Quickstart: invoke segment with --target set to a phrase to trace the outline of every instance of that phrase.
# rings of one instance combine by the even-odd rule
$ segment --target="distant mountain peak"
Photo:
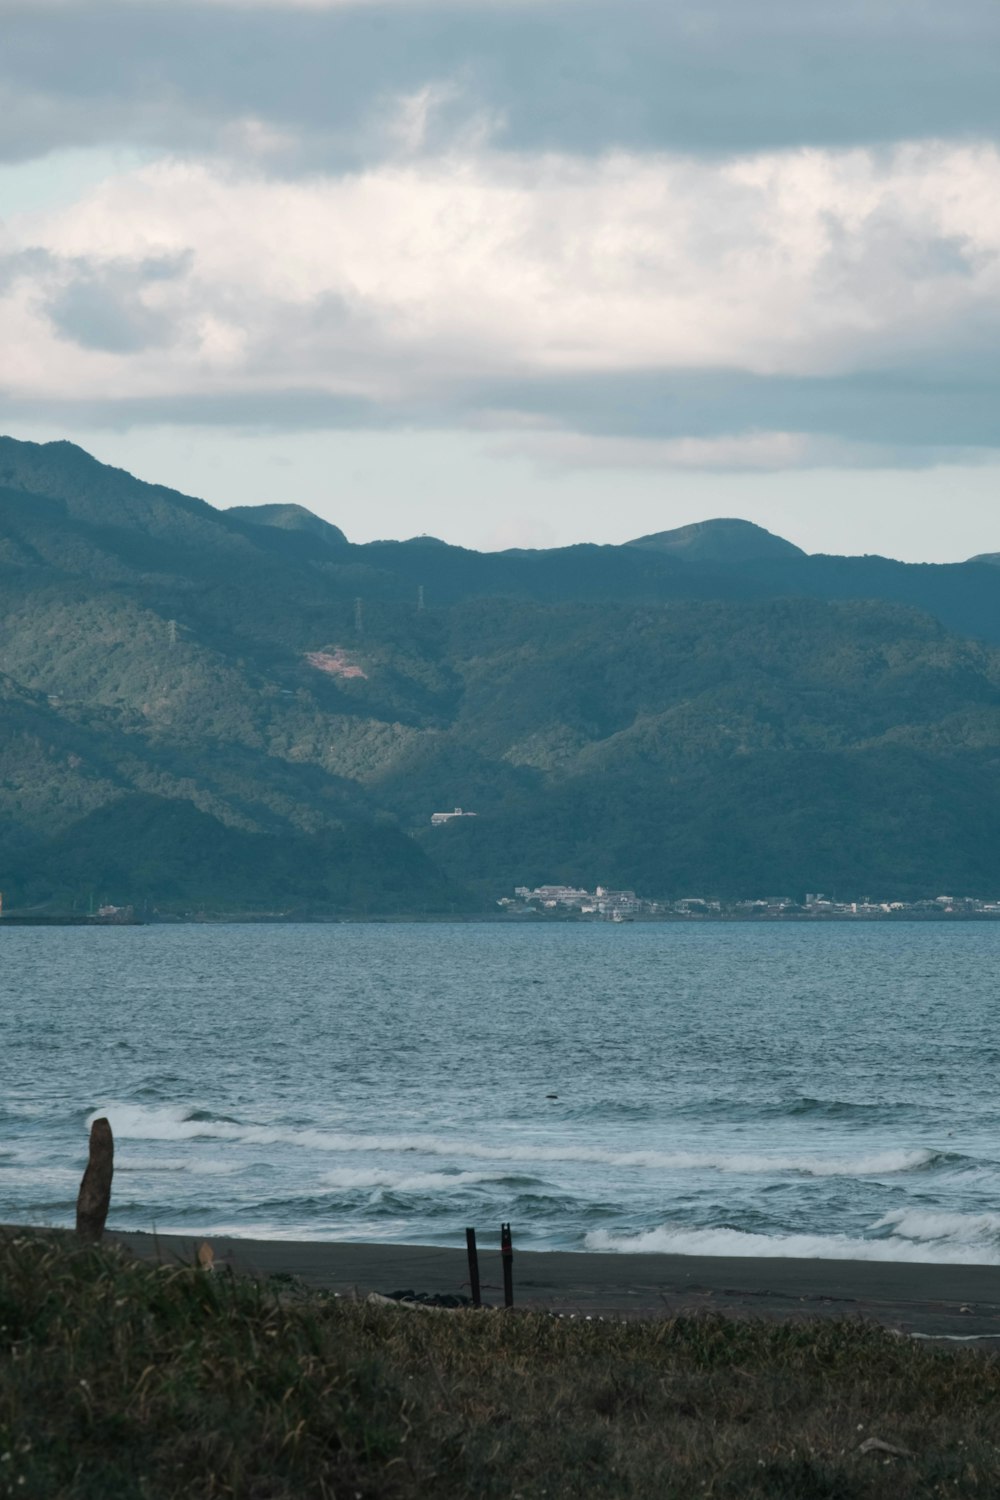
[[[257,526],[270,527],[286,531],[305,532],[322,538],[330,545],[347,545],[347,536],[336,526],[298,504],[292,502],[231,507],[225,511],[226,515]]]
[[[65,439],[41,443],[0,435],[0,482],[35,493],[62,497],[68,488],[72,494],[75,485],[89,495],[95,488],[120,492],[126,489],[167,495],[175,493],[158,486],[146,484],[122,469],[103,464],[85,449]]]
[[[684,561],[711,563],[735,563],[802,556],[806,555],[800,548],[754,523],[738,518],[719,518],[696,523],[634,539],[624,545],[635,547],[644,547],[671,554]]]

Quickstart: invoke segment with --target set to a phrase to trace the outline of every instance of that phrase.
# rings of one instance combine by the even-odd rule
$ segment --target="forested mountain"
[[[793,544],[768,532],[756,524],[737,519],[718,519],[689,525],[634,539],[629,545],[633,547],[645,547],[671,554],[687,562],[730,565],[750,563],[773,558],[805,557],[805,553]]]
[[[634,886],[647,895],[740,895],[811,890],[907,896],[1000,891],[1000,570],[988,559],[952,566],[912,566],[877,558],[813,557],[745,521],[708,522],[614,546],[479,554],[425,538],[361,545],[295,504],[221,510],[103,466],[68,442],[39,446],[0,438],[0,883],[9,904],[143,901],[164,909],[472,912],[518,883],[557,880]],[[461,804],[478,817],[431,829],[430,813]]]

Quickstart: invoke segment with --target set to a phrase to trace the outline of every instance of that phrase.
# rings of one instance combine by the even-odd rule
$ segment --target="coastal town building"
[[[527,907],[574,910],[586,915],[630,915],[643,910],[651,911],[660,909],[657,903],[640,901],[633,890],[612,890],[599,885],[594,892],[566,885],[547,884],[534,888],[523,886],[515,887],[514,902],[504,897],[497,903],[503,907],[520,903]]]
[[[595,892],[597,911],[604,915],[617,911],[623,914],[633,914],[641,909],[642,903],[637,900],[636,893],[632,890],[614,890],[599,885]]]
[[[613,889],[599,885],[593,891],[562,884],[547,884],[532,888],[525,885],[515,887],[513,897],[500,897],[496,905],[509,913],[562,913],[621,921],[639,916],[695,920],[718,919],[770,920],[847,919],[870,920],[897,918],[924,920],[939,918],[1000,918],[1000,900],[946,896],[914,901],[860,899],[840,902],[821,893],[808,893],[802,903],[787,895],[724,901],[717,898],[688,897],[671,900],[656,900],[637,896],[634,890]]]
[[[461,818],[468,818],[477,816],[476,812],[465,812],[461,807],[457,807],[451,812],[436,812],[432,814],[431,819],[432,826],[440,826]]]
[[[585,890],[565,885],[545,885],[532,889],[525,887],[515,887],[515,896],[523,901],[529,902],[534,901],[551,909],[558,906],[582,909],[587,903],[592,903],[594,898]]]

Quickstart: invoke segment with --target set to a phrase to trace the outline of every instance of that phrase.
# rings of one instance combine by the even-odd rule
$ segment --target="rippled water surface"
[[[572,925],[525,927],[456,924],[0,930],[0,1220],[70,1223],[92,1115],[108,1114],[118,1143],[112,1221],[120,1226],[271,1236],[461,1243],[467,1223],[490,1235],[509,1218],[521,1246],[1000,1262],[1000,1037],[997,984],[1000,925]]]

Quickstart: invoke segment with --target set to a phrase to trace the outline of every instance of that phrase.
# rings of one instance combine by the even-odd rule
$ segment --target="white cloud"
[[[493,448],[498,458],[524,456],[534,460],[541,473],[552,474],[564,471],[647,471],[666,470],[698,472],[772,473],[801,469],[875,470],[885,467],[914,470],[943,466],[996,464],[996,450],[983,447],[857,442],[822,433],[757,430],[670,439],[619,437],[558,429],[511,434]]]
[[[757,431],[709,437],[690,437],[671,439],[643,439],[612,437],[564,431],[553,431],[520,435],[498,447],[498,452],[522,452],[535,459],[545,469],[666,469],[764,471],[823,466],[843,458],[843,444],[799,432]]]
[[[608,154],[601,158],[502,155],[472,144],[438,156],[397,159],[358,173],[286,181],[209,162],[166,161],[115,175],[67,207],[12,217],[0,231],[0,288],[7,262],[7,292],[0,292],[0,386],[18,399],[113,400],[307,389],[389,403],[447,402],[474,383],[520,376],[538,380],[636,369],[729,370],[796,376],[833,374],[907,358],[916,349],[966,350],[995,337],[1000,307],[1000,153],[992,145],[905,144],[885,152],[803,150],[716,161],[659,154]],[[799,436],[778,431],[717,439],[679,438],[669,450],[676,465],[786,465],[808,459]],[[406,146],[418,145],[430,96],[412,103]],[[103,340],[97,322],[103,310],[120,332]],[[73,338],[84,302],[89,339]],[[266,133],[254,137],[265,160],[272,143]],[[143,270],[167,263],[177,268],[170,277]],[[68,305],[76,309],[76,324],[53,313]],[[128,307],[113,307],[116,286]]]

